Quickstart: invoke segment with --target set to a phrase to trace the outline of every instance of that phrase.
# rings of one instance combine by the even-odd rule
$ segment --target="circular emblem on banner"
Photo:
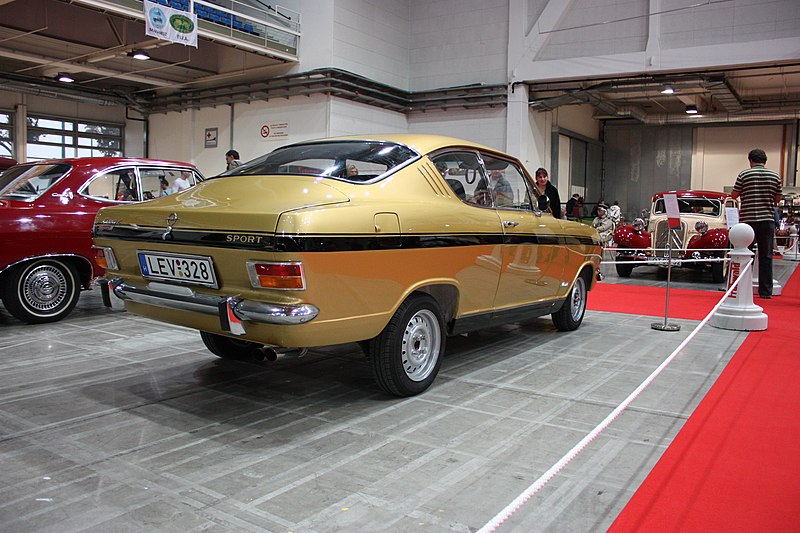
[[[194,29],[194,24],[192,20],[188,17],[180,14],[170,16],[170,24],[174,29],[180,33],[192,33]]]
[[[148,16],[150,23],[154,28],[159,30],[164,28],[166,24],[166,17],[163,11],[157,7],[153,7],[148,11]]]

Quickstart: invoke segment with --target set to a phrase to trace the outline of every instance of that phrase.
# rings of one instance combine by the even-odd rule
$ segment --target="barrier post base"
[[[659,322],[651,324],[651,329],[663,331],[678,331],[682,328],[680,325],[672,323],[664,323]]]

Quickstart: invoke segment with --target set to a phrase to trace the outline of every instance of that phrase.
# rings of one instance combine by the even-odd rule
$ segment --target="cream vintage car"
[[[237,359],[275,358],[283,350],[358,342],[370,358],[379,387],[400,397],[420,393],[429,387],[440,368],[446,336],[550,314],[557,330],[575,330],[583,320],[588,293],[597,278],[601,252],[599,236],[592,227],[543,214],[531,196],[531,177],[516,158],[470,142],[446,137],[409,134],[325,139],[285,146],[182,193],[138,205],[102,209],[95,221],[94,242],[113,291],[132,313],[199,330],[206,347],[219,357]]]

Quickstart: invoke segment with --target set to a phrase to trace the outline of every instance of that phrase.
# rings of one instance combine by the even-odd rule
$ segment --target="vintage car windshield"
[[[372,141],[332,141],[293,145],[281,148],[223,174],[225,176],[291,174],[333,178],[355,183],[369,182],[390,171],[420,156],[408,147],[396,143]]]
[[[61,163],[57,164],[44,164],[22,165],[10,168],[0,176],[0,198],[9,200],[32,201],[36,200],[65,175],[71,168],[69,164]]]
[[[694,198],[678,198],[678,205],[680,214],[688,214],[701,215],[712,217],[716,217],[720,215],[722,208],[722,204],[720,200],[700,197]],[[652,214],[666,214],[666,208],[663,198],[658,198],[654,204]]]

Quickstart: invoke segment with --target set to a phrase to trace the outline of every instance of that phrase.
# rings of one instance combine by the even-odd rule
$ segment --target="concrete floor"
[[[651,330],[652,317],[589,311],[579,331],[558,334],[548,318],[449,339],[442,370],[432,389],[416,398],[398,399],[383,395],[373,383],[370,369],[356,345],[311,350],[305,357],[260,364],[222,361],[206,350],[196,332],[128,315],[117,300],[111,310],[101,307],[98,290],[83,294],[77,310],[63,322],[38,326],[22,325],[0,307],[0,531],[69,532],[73,531],[470,532],[480,528],[545,472],[625,399],[695,327],[695,321],[669,320],[683,325],[678,333]],[[498,531],[599,531],[607,528],[654,465],[746,335],[707,327],[637,401]],[[673,286],[716,290],[709,278],[676,270]],[[666,283],[655,268],[645,267],[623,282],[650,285]],[[795,263],[776,261],[776,276],[784,284]],[[618,282],[611,266],[604,266],[610,283]]]

